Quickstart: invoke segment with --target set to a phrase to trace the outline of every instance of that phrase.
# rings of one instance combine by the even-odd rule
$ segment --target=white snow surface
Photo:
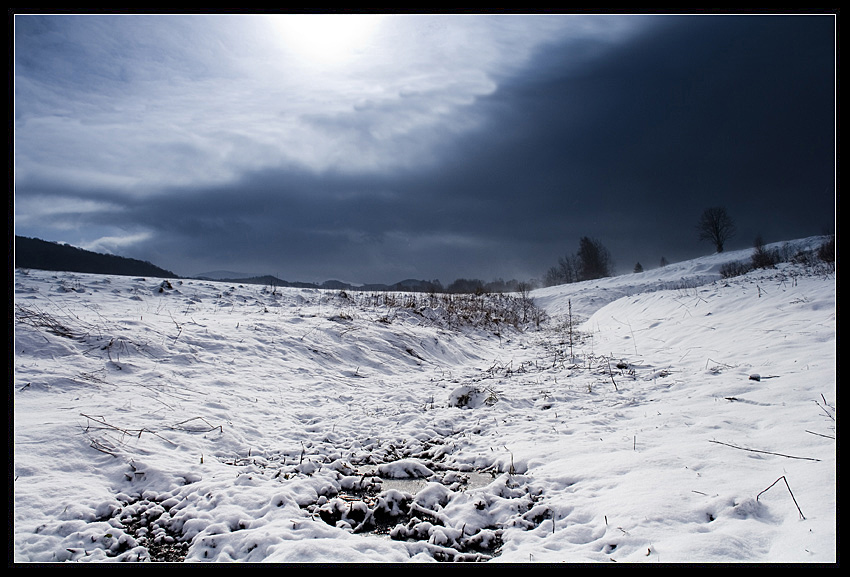
[[[341,293],[200,281],[16,270],[14,278],[13,471],[13,559],[19,563],[72,561],[415,562],[458,560],[501,562],[789,562],[836,563],[836,279],[833,271],[787,263],[726,280],[718,273],[723,262],[749,259],[750,250],[715,255],[639,273],[533,291],[532,296],[548,318],[523,327],[456,321],[428,295]],[[816,237],[782,245],[814,247],[824,239]]]

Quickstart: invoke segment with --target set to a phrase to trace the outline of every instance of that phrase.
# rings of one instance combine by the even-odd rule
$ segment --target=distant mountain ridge
[[[247,284],[260,284],[272,287],[303,288],[334,290],[367,291],[427,292],[442,292],[443,287],[430,281],[411,279],[407,279],[390,285],[384,284],[373,284],[357,285],[336,280],[329,280],[322,283],[315,283],[283,280],[271,275],[264,275],[247,277],[239,276],[227,278],[198,275],[195,279],[223,282]]]
[[[169,277],[178,278],[176,274],[146,261],[85,250],[71,245],[15,235],[14,266],[18,268],[25,268],[55,271],[134,276]],[[270,275],[247,276],[231,271],[214,271],[203,275],[185,278],[223,282],[266,285],[274,287],[311,288],[319,289],[342,290],[418,292],[440,291],[442,287],[430,281],[411,279],[407,279],[391,285],[377,284],[357,285],[331,279],[320,284],[308,282],[286,281]]]
[[[43,270],[133,276],[176,277],[174,273],[156,266],[149,262],[120,256],[98,253],[69,245],[15,235],[14,266],[18,268],[29,268]]]

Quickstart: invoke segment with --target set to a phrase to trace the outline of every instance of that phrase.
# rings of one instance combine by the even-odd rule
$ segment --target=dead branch
[[[147,432],[171,444],[175,444],[173,442],[150,430],[145,428],[137,429],[126,429],[107,423],[105,420],[96,418],[82,413],[80,413],[83,417],[101,425],[106,429],[117,431],[127,436],[133,436],[139,438],[141,438],[142,433]],[[85,430],[88,431],[88,426]]]
[[[611,358],[607,359],[608,367],[608,371],[615,389],[615,391],[618,391],[618,388],[616,382],[615,382],[613,373],[611,369],[610,363],[610,359]]]
[[[117,457],[117,455],[111,447],[108,447],[104,444],[96,439],[90,439],[90,446],[96,450],[103,453],[107,454],[113,457]]]
[[[820,459],[794,456],[778,453],[741,447],[726,443],[718,441],[710,440],[709,442],[718,444],[741,450],[757,453],[766,454],[788,458],[795,459],[815,461],[820,461]]]
[[[55,335],[71,339],[76,339],[81,338],[79,334],[64,325],[53,316],[36,308],[26,308],[16,303],[15,308],[15,320],[20,323],[29,325],[36,328],[42,328]]]
[[[757,503],[760,495],[766,492],[781,480],[783,480],[791,495],[793,501],[798,510],[801,519],[805,521],[805,517],[802,512],[792,492],[785,476],[784,475],[775,481],[768,487],[762,491],[757,495],[756,499]]]
[[[822,405],[816,401],[815,402],[818,406],[831,420],[835,421],[835,414],[834,416],[835,409],[829,406],[822,394],[821,397],[823,400],[823,405]]]
[[[190,432],[209,432],[217,429],[221,432],[223,432],[223,428],[221,425],[217,426],[211,425],[205,418],[201,417],[194,417],[178,423],[170,427],[173,430],[184,430]],[[182,427],[182,425],[193,421],[197,421],[199,420],[206,424],[210,428],[204,429],[199,429]]]

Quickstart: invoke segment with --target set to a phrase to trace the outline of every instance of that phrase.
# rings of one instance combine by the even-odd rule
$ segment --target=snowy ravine
[[[836,562],[836,280],[829,268],[786,263],[725,280],[718,273],[723,262],[748,259],[751,251],[740,250],[634,274],[534,291],[531,296],[546,315],[543,319],[517,297],[465,297],[303,290],[191,280],[140,278],[17,270],[14,277],[13,458],[13,558],[14,562],[103,561],[384,562],[484,561],[497,562]],[[816,247],[822,237],[782,245],[785,250]]]

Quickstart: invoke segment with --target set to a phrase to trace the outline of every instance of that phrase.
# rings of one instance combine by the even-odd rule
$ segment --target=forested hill
[[[15,235],[14,266],[18,268],[28,268],[45,270],[135,276],[176,277],[174,273],[156,266],[146,261],[98,253],[67,245]]]

